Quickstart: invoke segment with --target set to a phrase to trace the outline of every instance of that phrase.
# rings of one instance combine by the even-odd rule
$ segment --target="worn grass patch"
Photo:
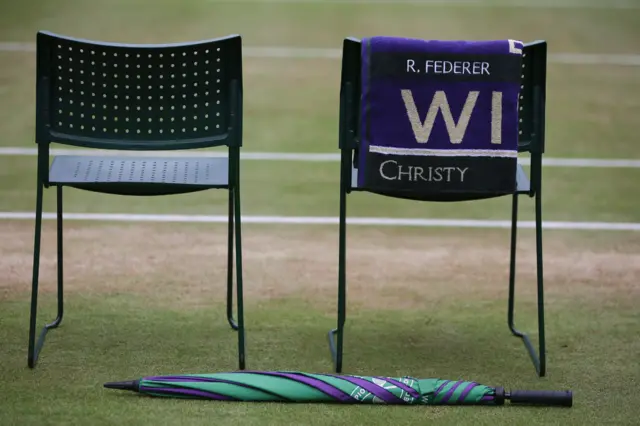
[[[103,224],[96,226],[72,222],[65,226],[65,280],[67,292],[85,295],[116,294],[135,294],[159,304],[184,307],[207,306],[224,294],[226,283],[226,235],[224,226],[131,224]],[[349,296],[354,306],[376,309],[403,309],[430,308],[445,300],[470,297],[488,301],[505,299],[509,260],[509,240],[507,230],[487,230],[385,229],[351,227],[348,232],[348,268]],[[333,306],[337,284],[338,236],[336,227],[310,227],[245,225],[243,234],[245,291],[248,301],[291,298],[312,300],[316,307]],[[610,237],[604,237],[595,242],[578,244],[564,233],[546,232],[544,242],[546,283],[551,301],[561,299],[607,300],[611,297],[638,296],[640,275],[640,239],[622,235],[606,245]],[[0,246],[0,263],[6,272],[0,282],[0,293],[5,300],[22,295],[30,289],[33,242],[33,228],[29,222],[0,222],[5,243]],[[532,231],[521,231],[518,254],[518,283],[524,294],[533,295],[535,288],[535,247]],[[41,263],[41,280],[44,291],[51,292],[55,289],[56,269],[55,222],[45,222]]]

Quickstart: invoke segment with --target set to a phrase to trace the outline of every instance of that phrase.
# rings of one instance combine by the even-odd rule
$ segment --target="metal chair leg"
[[[338,313],[337,328],[331,330],[328,334],[329,347],[331,352],[334,365],[335,373],[342,373],[344,337],[344,327],[346,320],[346,307],[345,272],[343,268],[340,268],[339,277]],[[339,257],[343,258],[343,254]]]
[[[45,325],[41,331],[36,342],[35,335],[35,331],[37,323],[37,301],[39,282],[39,266],[41,246],[41,238],[43,199],[43,185],[38,182],[36,207],[35,230],[34,253],[31,305],[29,338],[28,359],[28,366],[33,369],[36,364],[41,350],[44,344],[45,338],[48,331],[58,327],[62,322],[64,310],[63,285],[63,221],[62,186],[57,186],[57,315],[54,321]]]
[[[339,239],[338,292],[338,311],[337,328],[330,331],[328,335],[329,345],[336,373],[342,373],[344,327],[346,320],[346,201],[345,178],[346,170],[349,165],[343,158],[342,165],[342,179],[340,193]]]
[[[229,189],[228,193],[228,241],[227,276],[227,318],[231,329],[238,330],[238,325],[233,316],[233,274],[234,252],[234,202],[233,189]]]
[[[518,195],[514,193],[512,207],[511,243],[510,256],[509,288],[508,311],[508,325],[510,330],[513,335],[522,339],[533,363],[537,373],[541,377],[545,375],[545,371],[544,336],[544,314],[542,302],[542,283],[541,224],[538,226],[539,211],[539,203],[536,201],[536,240],[538,263],[538,318],[540,334],[540,354],[539,356],[528,335],[522,332],[515,327],[514,319],[515,301],[515,283],[516,261],[517,235],[518,203]],[[536,193],[536,200],[538,196]]]
[[[542,233],[542,217],[541,194],[539,189],[535,195],[536,234],[537,286],[537,291],[539,342],[539,365],[538,372],[541,377],[546,376],[546,343],[545,330],[544,307],[543,262]]]
[[[343,357],[344,335],[344,327],[346,320],[346,276],[345,259],[346,261],[345,233],[344,218],[341,218],[340,227],[340,243],[339,266],[338,306],[338,311],[337,328],[332,330],[329,334],[330,349],[333,357],[335,372],[342,373]]]
[[[46,326],[47,329],[57,328],[62,322],[64,311],[64,298],[63,283],[64,279],[63,268],[64,263],[63,258],[63,186],[56,186],[57,200],[57,316],[54,321]]]
[[[235,207],[236,259],[236,279],[238,331],[238,335],[239,369],[244,371],[245,367],[245,340],[244,317],[243,294],[243,279],[241,237],[241,215],[239,189],[239,184],[237,183],[233,191],[233,195]]]
[[[29,338],[28,345],[28,366],[34,369],[37,360],[39,349],[35,345],[35,332],[37,317],[37,304],[39,277],[39,270],[40,252],[41,240],[42,210],[43,185],[38,181],[35,220],[35,237],[34,244],[33,265],[32,286],[31,301]]]

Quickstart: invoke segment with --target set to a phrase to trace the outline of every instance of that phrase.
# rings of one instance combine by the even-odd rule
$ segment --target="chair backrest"
[[[519,152],[530,152],[537,162],[544,151],[545,105],[546,83],[546,65],[547,45],[545,41],[538,41],[524,44],[522,51],[522,70],[520,91],[519,95],[518,116],[519,123],[517,147]],[[360,40],[353,38],[346,38],[343,45],[342,67],[340,97],[340,119],[339,146],[341,150],[350,152],[350,156],[354,167],[358,168],[360,161],[360,128],[362,91],[361,87],[362,65],[362,45]],[[395,194],[403,198],[417,198],[400,194]]]
[[[543,154],[545,147],[545,125],[547,46],[546,41],[536,41],[524,45],[523,52],[522,84],[520,93],[519,118],[520,122],[518,146],[520,152],[530,152],[534,154]]]
[[[36,140],[39,144],[59,143],[94,148],[136,150],[185,149],[219,146],[240,146],[242,142],[242,45],[240,35],[189,43],[163,44],[117,44],[71,38],[47,32],[38,32],[37,39]]]

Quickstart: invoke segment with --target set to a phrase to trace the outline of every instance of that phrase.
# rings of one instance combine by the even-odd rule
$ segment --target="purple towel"
[[[488,41],[426,41],[404,38],[375,37],[362,40],[362,87],[358,187],[389,192],[424,194],[511,194],[515,189],[518,131],[518,102],[522,70],[522,43],[510,40]]]

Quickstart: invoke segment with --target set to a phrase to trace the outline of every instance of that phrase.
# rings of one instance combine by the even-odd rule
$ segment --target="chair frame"
[[[135,196],[169,195],[213,189],[225,189],[229,191],[228,204],[227,305],[227,319],[232,329],[238,332],[238,365],[242,371],[245,367],[245,342],[241,234],[240,176],[240,149],[242,145],[243,88],[242,73],[242,40],[238,34],[220,38],[186,43],[160,44],[133,44],[111,43],[80,39],[64,36],[41,30],[37,35],[36,120],[35,140],[38,146],[36,202],[32,286],[28,347],[28,367],[35,368],[48,331],[59,327],[62,322],[64,313],[63,237],[63,185],[96,192]],[[210,44],[227,47],[231,53],[228,66],[229,75],[228,82],[229,106],[228,127],[224,135],[190,140],[136,141],[129,139],[91,138],[56,132],[51,129],[51,103],[52,87],[53,47],[58,41],[80,43],[87,47],[104,48],[117,48],[124,52],[128,49],[146,49],[150,51]],[[50,182],[49,174],[50,146],[52,142],[89,148],[136,151],[179,150],[221,146],[228,146],[228,185],[189,188],[173,186],[154,193],[134,193],[141,188],[126,191],[121,187],[97,188],[90,185],[73,185]],[[45,325],[36,339],[38,297],[44,189],[56,186],[57,258],[57,317]],[[233,294],[234,260],[236,268],[236,274],[237,322],[233,316]],[[105,156],[100,159],[108,159],[112,157]],[[156,186],[165,185],[152,183]]]
[[[530,172],[528,178],[519,165],[517,175],[517,189],[512,195],[509,283],[507,322],[509,329],[513,335],[522,339],[539,377],[546,376],[546,353],[544,305],[541,189],[542,183],[542,157],[545,147],[545,117],[547,42],[541,40],[525,44],[523,48],[522,82],[519,100],[519,116],[520,122],[518,152],[530,153]],[[341,151],[340,168],[338,293],[337,327],[328,332],[329,345],[336,373],[341,373],[343,366],[344,328],[346,320],[346,233],[347,195],[354,191],[375,192],[354,186],[358,158],[359,140],[358,133],[360,93],[361,41],[355,38],[345,38],[343,45],[342,68],[340,94],[339,147]],[[534,347],[528,335],[516,328],[514,319],[518,202],[520,194],[534,199],[535,212],[536,268],[538,337],[538,350]],[[422,201],[466,201],[476,199],[494,198],[494,196],[464,196],[460,199],[431,199]],[[410,195],[386,194],[379,194],[399,198],[414,199]]]

